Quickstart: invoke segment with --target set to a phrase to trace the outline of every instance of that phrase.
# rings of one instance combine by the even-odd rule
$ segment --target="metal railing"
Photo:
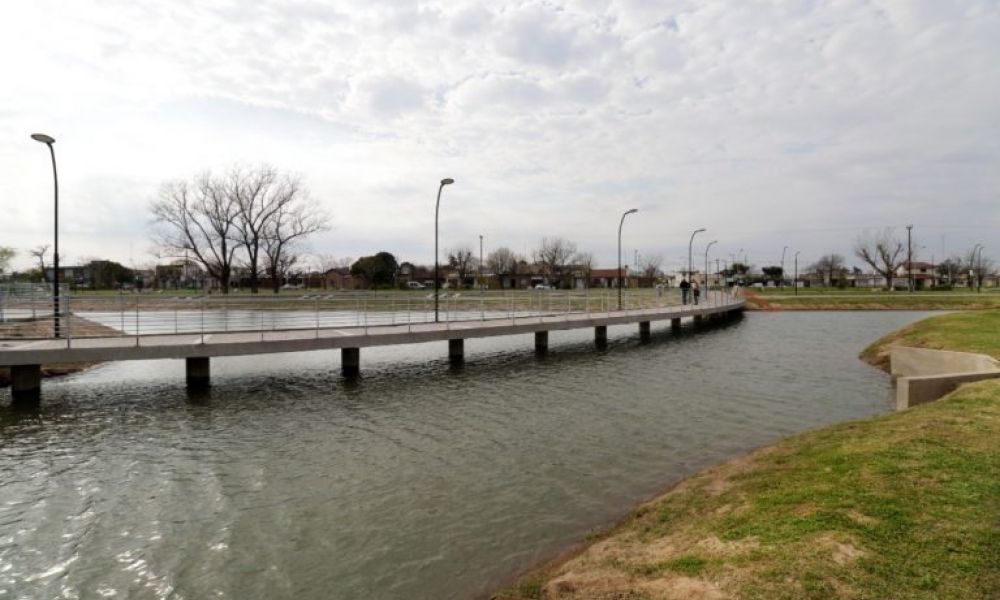
[[[269,331],[320,330],[337,328],[362,328],[405,325],[411,328],[435,322],[434,295],[423,291],[321,291],[289,295],[176,295],[168,293],[139,293],[62,295],[60,305],[60,337],[71,347],[73,339],[90,338],[135,337],[137,345],[141,336],[245,332],[260,332],[262,340]],[[508,320],[515,324],[526,319],[541,319],[578,314],[619,314],[624,312],[681,305],[680,291],[676,289],[624,289],[622,311],[618,310],[618,295],[615,289],[570,290],[442,291],[439,300],[438,320],[447,328],[457,323],[493,320]],[[50,294],[33,293],[17,295],[0,294],[0,340],[30,340],[53,339],[53,302]],[[734,301],[727,292],[712,291],[701,301],[710,306]]]

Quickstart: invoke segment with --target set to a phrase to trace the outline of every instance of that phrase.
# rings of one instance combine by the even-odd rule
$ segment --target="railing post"
[[[135,314],[136,344],[137,348],[140,344],[139,335],[140,337],[140,329],[139,320],[140,316],[139,305],[139,299],[140,297],[138,293],[136,293],[135,304]]]
[[[203,291],[201,298],[200,322],[201,321],[200,327],[201,343],[204,344],[204,339],[205,325],[204,321],[205,317],[205,296],[204,291]]]
[[[66,328],[66,336],[67,348],[71,348],[72,332],[72,312],[70,303],[71,301],[71,295],[67,294],[65,298],[66,316],[65,322]]]

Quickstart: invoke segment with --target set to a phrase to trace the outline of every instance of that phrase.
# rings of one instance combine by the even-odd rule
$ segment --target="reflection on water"
[[[650,344],[640,344],[632,327],[609,328],[609,349],[594,351],[591,330],[551,333],[549,356],[534,357],[531,336],[467,340],[465,367],[449,369],[445,343],[362,350],[362,381],[348,385],[339,376],[337,351],[213,360],[213,389],[191,397],[184,389],[182,360],[108,364],[45,386],[43,407],[35,413],[0,407],[0,598],[102,597],[169,598],[469,598],[486,594],[515,573],[579,540],[590,530],[613,521],[657,489],[704,466],[793,432],[891,409],[889,378],[855,359],[858,352],[877,337],[917,318],[918,313],[755,313],[722,328],[674,335],[661,325]]]

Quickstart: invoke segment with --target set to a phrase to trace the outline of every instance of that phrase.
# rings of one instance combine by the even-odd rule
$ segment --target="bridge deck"
[[[100,362],[130,360],[214,357],[378,346],[520,334],[533,332],[595,327],[722,314],[743,309],[743,300],[731,300],[723,303],[676,306],[622,311],[579,313],[499,319],[381,326],[251,331],[223,333],[152,335],[73,339],[69,344],[64,340],[15,341],[11,340],[0,342],[0,366],[12,366],[78,362]]]

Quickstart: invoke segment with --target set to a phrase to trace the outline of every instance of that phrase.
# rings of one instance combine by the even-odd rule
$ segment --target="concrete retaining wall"
[[[979,354],[904,347],[898,346],[890,350],[890,367],[892,375],[896,380],[896,398],[897,410],[902,410],[916,405],[934,401],[953,391],[962,384],[987,379],[1000,378],[1000,368],[997,361],[990,356]]]

